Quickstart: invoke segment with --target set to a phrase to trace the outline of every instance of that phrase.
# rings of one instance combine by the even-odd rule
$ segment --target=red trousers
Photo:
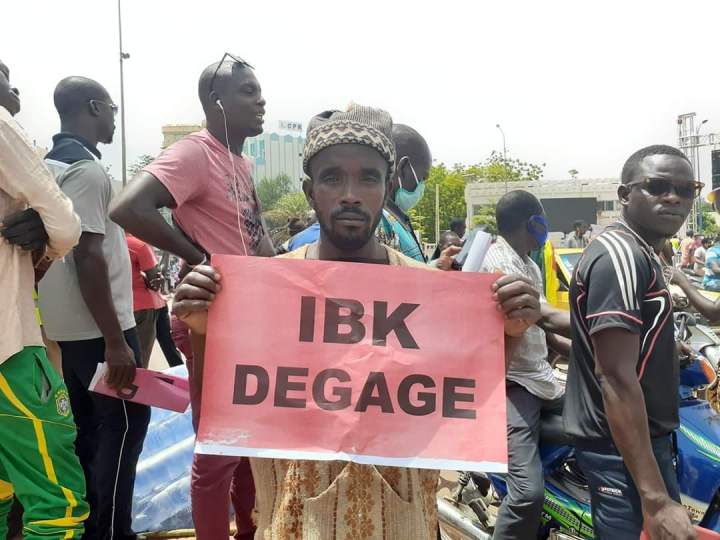
[[[248,458],[194,454],[191,482],[192,515],[198,540],[225,540],[229,535],[228,507],[231,501],[235,512],[237,532],[235,536],[235,540],[253,540],[255,528],[251,517],[255,501],[255,489]],[[191,402],[193,417],[193,425],[196,431],[199,417],[201,390],[198,385],[194,384],[192,376],[193,358],[188,327],[173,315],[171,325],[171,333],[176,346],[185,355],[190,376]]]

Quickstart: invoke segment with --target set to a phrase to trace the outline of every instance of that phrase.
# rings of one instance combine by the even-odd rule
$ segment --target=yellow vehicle
[[[578,248],[554,248],[548,241],[544,249],[543,260],[545,295],[549,304],[559,309],[569,310],[569,287],[573,271],[584,251]],[[709,291],[700,288],[699,292],[713,302],[720,299],[720,292]],[[681,289],[675,285],[670,285],[670,290],[673,296],[686,297]]]
[[[549,304],[559,309],[565,310],[569,310],[569,287],[573,271],[581,256],[584,250],[577,248],[554,248],[548,241],[544,247],[543,259],[545,294],[546,298]]]

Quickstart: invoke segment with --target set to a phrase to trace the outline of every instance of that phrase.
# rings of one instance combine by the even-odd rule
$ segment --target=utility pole
[[[695,123],[696,112],[679,115],[677,119],[678,131],[678,146],[685,154],[693,167],[695,176],[698,181],[700,180],[700,160],[699,153],[701,147],[709,146],[714,150],[720,148],[720,133],[700,134],[700,129],[708,120],[701,121],[696,130]],[[680,231],[684,233],[685,227],[691,227],[698,231],[702,226],[701,196],[699,196],[694,203],[691,215],[686,226]]]
[[[120,96],[121,134],[122,183],[124,188],[127,183],[126,146],[125,116],[124,81],[124,68],[123,64],[125,60],[130,58],[129,54],[123,52],[122,27],[121,0],[118,0],[118,17],[119,39],[119,54],[120,76]]]
[[[440,225],[440,215],[439,192],[439,183],[437,183],[435,187],[435,232],[436,246],[439,245]]]
[[[503,130],[500,125],[501,124],[496,124],[496,128],[499,129],[502,135],[503,145],[503,152],[504,164],[506,168],[505,181],[505,191],[507,194],[508,190],[507,165],[507,160],[506,143],[505,134]]]
[[[698,126],[695,133],[696,137],[695,143],[697,147],[695,152],[696,156],[696,167],[695,171],[696,181],[700,182],[700,153],[699,134],[702,126],[708,122],[708,119],[704,119]],[[702,230],[703,226],[703,222],[701,205],[702,203],[701,199],[702,195],[699,193],[697,200],[697,208],[698,230]]]

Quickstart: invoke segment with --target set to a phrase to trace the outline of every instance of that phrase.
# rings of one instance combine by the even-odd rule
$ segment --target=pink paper
[[[720,540],[720,534],[700,527],[696,527],[697,536],[698,540]],[[649,540],[649,537],[646,532],[643,531],[640,537],[640,540]]]
[[[107,365],[104,363],[99,365],[89,387],[90,391],[111,397],[183,413],[187,410],[190,402],[189,385],[188,379],[151,370],[138,368],[133,382],[130,388],[126,388],[119,391],[109,387],[106,382],[105,378],[108,371]]]
[[[503,319],[491,297],[491,286],[498,276],[477,273],[441,272],[381,265],[213,255],[213,264],[223,276],[223,287],[209,311],[201,414],[196,452],[207,454],[318,460],[348,460],[367,464],[441,469],[507,472],[507,445]],[[451,316],[462,305],[462,316]]]

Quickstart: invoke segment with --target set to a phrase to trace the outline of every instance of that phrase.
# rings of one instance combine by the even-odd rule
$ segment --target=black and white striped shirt
[[[539,398],[547,400],[558,399],[563,393],[563,388],[557,380],[548,361],[548,351],[545,332],[534,324],[523,335],[513,353],[506,376],[507,380],[517,383]],[[498,237],[489,249],[485,257],[481,271],[486,272],[497,272],[508,275],[518,274],[529,278],[541,295],[541,301],[545,302],[541,271],[535,262],[527,256],[523,258],[512,248],[504,238]]]

